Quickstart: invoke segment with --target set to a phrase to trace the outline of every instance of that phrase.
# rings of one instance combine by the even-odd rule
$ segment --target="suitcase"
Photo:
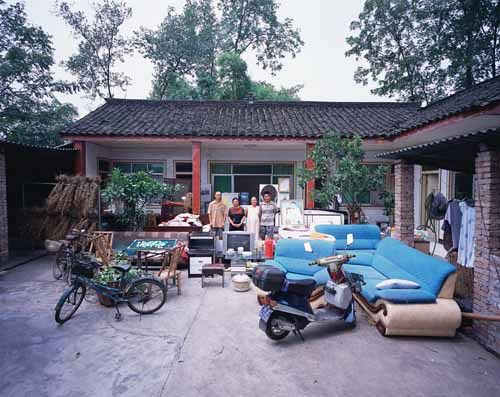
[[[273,266],[269,265],[257,265],[253,270],[252,281],[258,288],[265,291],[269,291],[273,292],[280,291],[284,282],[285,278],[285,272]]]
[[[286,286],[285,286],[284,290],[290,293],[306,297],[309,297],[314,290],[316,286],[315,280],[311,279],[301,279],[297,280],[287,280]]]

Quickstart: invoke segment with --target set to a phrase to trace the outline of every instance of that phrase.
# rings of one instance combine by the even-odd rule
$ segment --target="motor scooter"
[[[277,291],[271,292],[263,298],[264,303],[261,308],[259,326],[271,340],[282,340],[291,332],[303,339],[302,331],[309,323],[330,321],[334,322],[341,322],[348,326],[354,327],[356,323],[356,318],[353,292],[359,293],[364,282],[363,275],[343,271],[342,266],[350,260],[355,255],[335,255],[329,257],[321,258],[309,264],[327,267],[330,277],[324,289],[325,304],[314,310],[311,306],[309,299],[316,283],[313,279],[299,280],[284,280],[282,287]],[[297,282],[300,286],[301,292],[307,291],[307,293],[297,293]]]

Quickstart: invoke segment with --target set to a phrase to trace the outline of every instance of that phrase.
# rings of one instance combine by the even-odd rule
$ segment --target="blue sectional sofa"
[[[315,259],[344,252],[357,255],[343,267],[347,271],[363,275],[366,283],[357,301],[376,323],[379,331],[385,335],[406,335],[453,336],[461,321],[461,312],[453,298],[456,276],[454,266],[440,259],[425,254],[406,245],[395,239],[387,238],[381,240],[379,227],[373,225],[316,225],[315,231],[335,237],[336,242],[316,240],[301,240],[287,239],[278,241],[274,260],[265,261],[285,271],[288,279],[313,278],[319,286],[325,284],[329,277],[326,269],[318,266],[308,266]],[[379,289],[375,286],[380,282],[388,279],[403,279],[418,283],[420,287],[416,289]],[[348,233],[354,234],[354,242],[350,247],[345,246]],[[313,252],[309,253],[304,250],[305,241],[310,242]]]

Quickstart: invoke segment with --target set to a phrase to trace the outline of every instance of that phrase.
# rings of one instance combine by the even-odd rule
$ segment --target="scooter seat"
[[[286,283],[285,290],[288,292],[307,297],[311,295],[314,290],[316,286],[316,281],[310,277],[306,279],[290,280],[286,280],[285,285]]]

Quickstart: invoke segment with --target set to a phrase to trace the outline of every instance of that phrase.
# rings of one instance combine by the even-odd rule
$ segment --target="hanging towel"
[[[445,216],[445,222],[443,222],[442,230],[446,232],[446,222],[448,223],[451,229],[451,234],[453,243],[451,247],[457,249],[459,246],[460,235],[462,220],[462,212],[459,205],[460,202],[456,200],[451,200],[448,204]]]
[[[458,248],[458,263],[466,267],[473,267],[474,261],[474,246],[475,224],[475,208],[468,205],[464,201],[460,201],[459,206],[462,215],[462,219],[460,231],[460,236]]]

